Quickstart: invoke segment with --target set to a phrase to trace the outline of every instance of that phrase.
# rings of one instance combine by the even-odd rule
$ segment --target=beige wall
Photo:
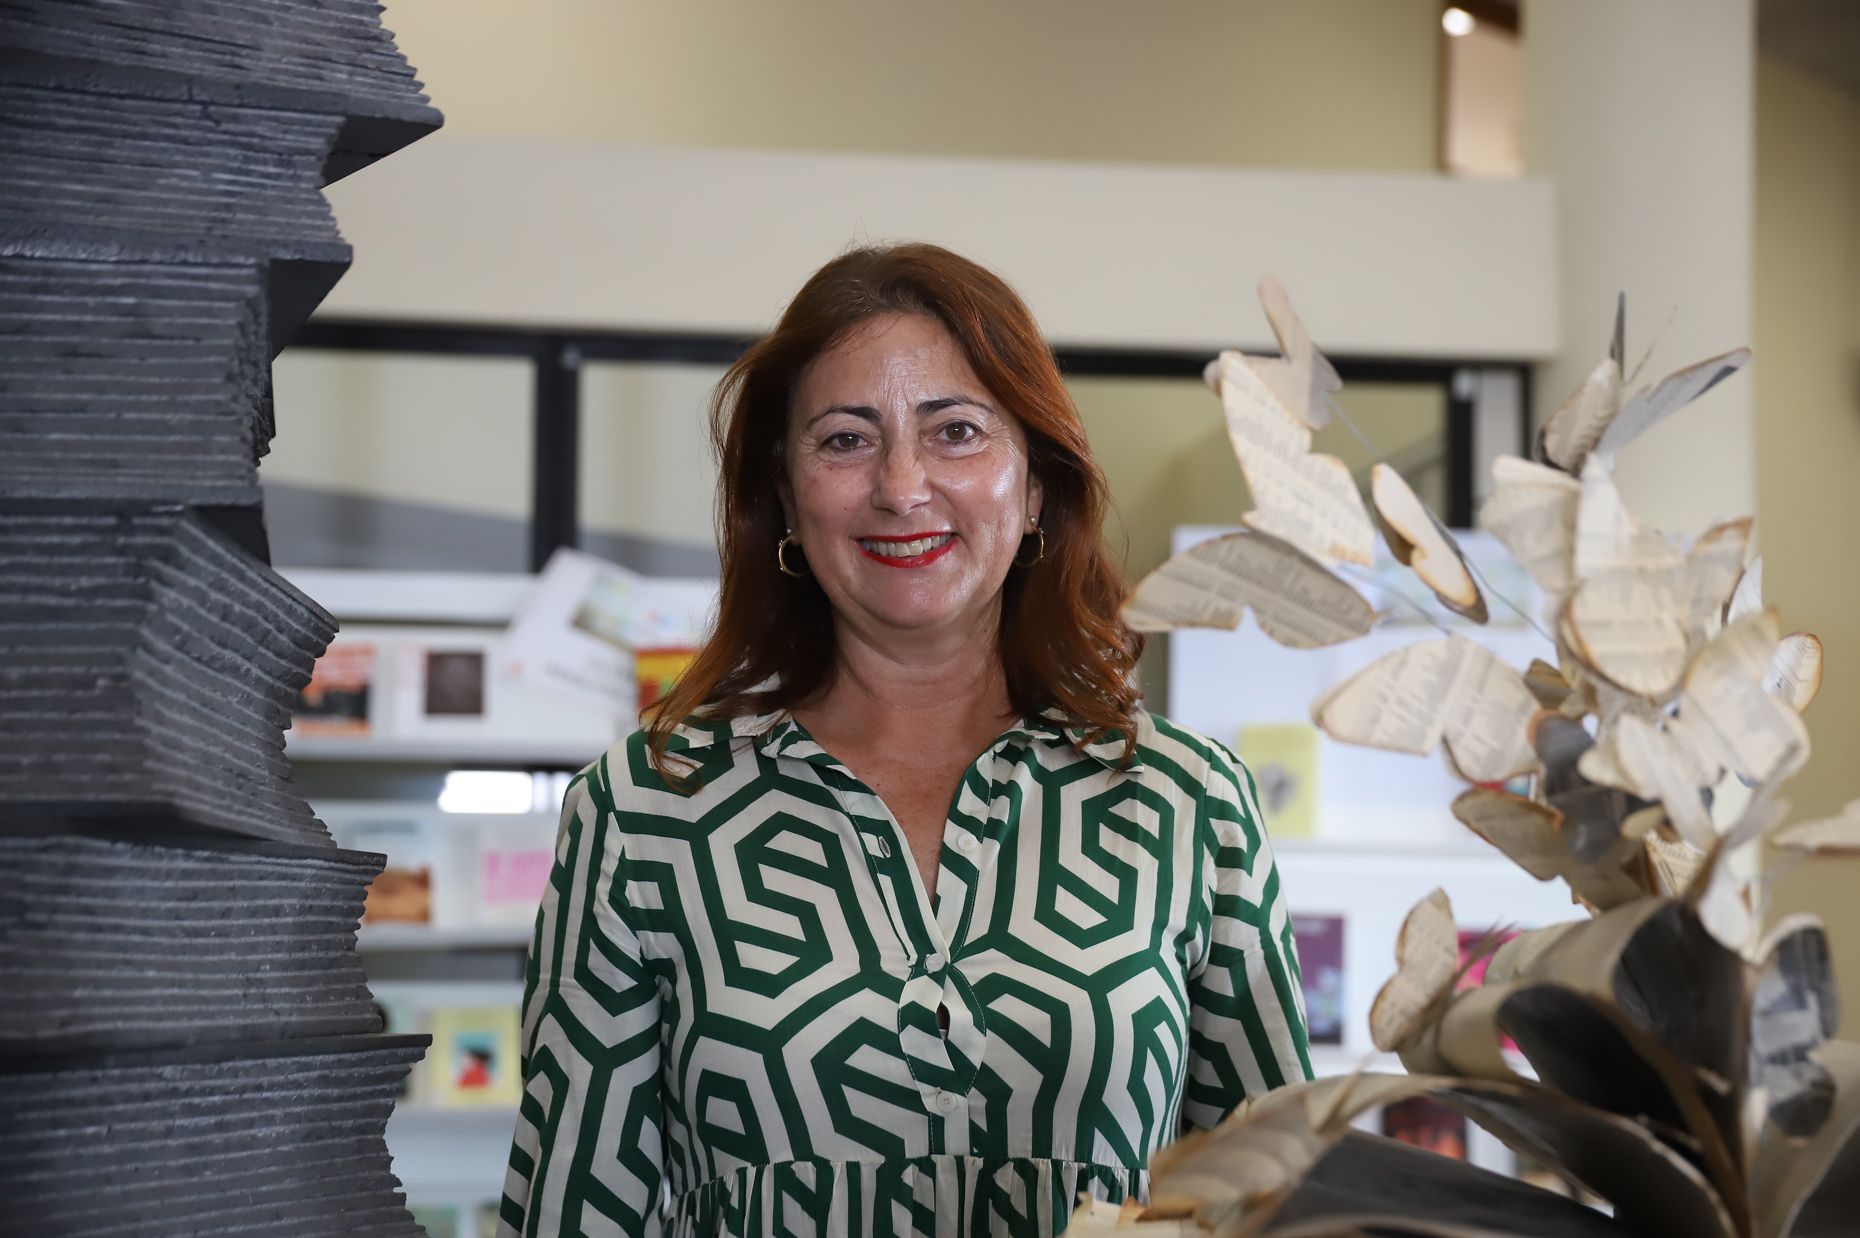
[[[1860,792],[1860,309],[1860,100],[1767,59],[1759,65],[1755,380],[1760,421],[1757,466],[1759,533],[1764,558],[1766,599],[1779,608],[1785,629],[1810,629],[1822,636],[1830,654],[1822,694],[1806,715],[1817,752],[1811,766],[1791,787],[1790,799],[1800,812],[1828,813]]]
[[[1560,355],[1537,370],[1536,407],[1548,414],[1605,355],[1618,292],[1626,291],[1628,366],[1658,341],[1645,380],[1751,342],[1754,2],[1748,0],[1556,0],[1529,4],[1525,27],[1525,152],[1529,171],[1554,179],[1557,197],[1561,336]],[[1629,506],[1658,527],[1696,534],[1715,521],[1750,514],[1755,504],[1753,383],[1740,374],[1622,451],[1617,474]]]
[[[1828,662],[1822,693],[1805,715],[1815,750],[1810,766],[1786,788],[1797,818],[1831,812],[1860,793],[1860,101],[1780,64],[1763,59],[1757,73],[1757,172],[1755,284],[1758,508],[1767,600],[1779,608],[1784,628],[1817,631],[1828,647]],[[1860,907],[1852,895],[1860,883],[1860,861],[1825,859],[1782,875],[1775,891],[1775,915],[1806,908],[1820,912],[1830,923],[1842,990],[1848,995],[1843,1034],[1860,1039]]]
[[[1438,4],[1432,0],[1179,0],[1157,3],[1104,0],[944,0],[920,5],[886,0],[583,0],[390,0],[385,19],[457,133],[772,148],[1313,168],[1422,169],[1434,167]]]
[[[358,261],[329,304],[333,314],[751,330],[765,325],[806,272],[863,228],[929,234],[1003,267],[1065,341],[1216,346],[1269,343],[1250,286],[1268,263],[1291,283],[1333,350],[1531,355],[1548,345],[1549,315],[1508,312],[1546,299],[1548,198],[1539,185],[1452,186],[1427,175],[1435,165],[1439,17],[1433,0],[1181,0],[1154,6],[1115,0],[959,0],[931,5],[749,0],[560,0],[524,6],[478,0],[393,0],[386,19],[448,120],[442,133],[334,188],[332,199]],[[276,372],[285,425],[265,474],[279,481],[518,516],[527,510],[528,427],[510,417],[524,383],[451,359],[342,361],[287,351]],[[710,373],[686,368],[589,366],[584,383],[581,504],[589,528],[690,544],[709,542],[713,471],[701,424]],[[1091,431],[1124,466],[1115,481],[1138,528],[1136,571],[1159,562],[1174,522],[1232,519],[1242,495],[1212,397],[1192,383],[1193,431],[1218,449],[1200,450],[1158,383],[1136,401],[1140,417],[1103,416]],[[844,193],[861,176],[894,179],[927,209],[902,219],[884,200]],[[683,175],[706,191],[655,216],[640,202]],[[1152,195],[1164,208],[1152,218],[1130,200],[1079,204],[1092,184]],[[1425,287],[1452,290],[1438,315],[1414,310],[1423,272],[1472,271]],[[1272,174],[1200,171],[1218,165],[1324,170],[1291,189]],[[1472,236],[1487,219],[1537,239],[1495,248]],[[850,223],[844,201],[794,206],[823,177],[858,208]],[[746,221],[739,198],[753,184],[783,199]],[[411,469],[409,432],[441,424]],[[1404,342],[1399,327],[1433,320],[1436,338]],[[926,195],[926,162],[878,156],[945,156]],[[1163,429],[1134,452],[1126,438],[1133,425]],[[785,241],[795,262],[757,282]],[[1145,269],[1178,276],[1165,292],[1143,282]],[[725,301],[744,308],[726,323],[703,315]],[[1181,468],[1222,476],[1181,490]],[[1221,248],[1171,253],[1159,237]],[[1082,209],[1026,210],[1050,198]],[[1495,338],[1472,338],[1501,319],[1510,325]]]

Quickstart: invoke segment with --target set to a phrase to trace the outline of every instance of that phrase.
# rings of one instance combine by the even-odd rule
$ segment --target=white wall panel
[[[1068,344],[1212,348],[1270,343],[1252,290],[1262,272],[1279,274],[1325,348],[1361,355],[1536,359],[1554,352],[1558,322],[1551,190],[1545,181],[1474,182],[1427,174],[1282,171],[704,149],[441,135],[334,187],[330,195],[359,259],[327,304],[327,314],[739,332],[764,331],[808,274],[848,244],[905,238],[938,241],[995,267],[1019,287],[1054,340]]]

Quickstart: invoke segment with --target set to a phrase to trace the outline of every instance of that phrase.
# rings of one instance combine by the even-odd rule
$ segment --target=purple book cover
[[[1310,1042],[1314,1044],[1342,1045],[1345,1018],[1344,917],[1337,915],[1313,915],[1295,914],[1291,918],[1298,951]]]

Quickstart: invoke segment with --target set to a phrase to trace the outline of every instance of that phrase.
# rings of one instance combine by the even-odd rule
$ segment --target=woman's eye
[[[979,435],[979,430],[972,423],[959,421],[946,424],[938,430],[938,434],[951,443],[962,443],[970,441]]]
[[[856,433],[848,431],[844,431],[828,436],[824,443],[829,449],[837,451],[849,451],[855,449],[862,441],[861,437]]]

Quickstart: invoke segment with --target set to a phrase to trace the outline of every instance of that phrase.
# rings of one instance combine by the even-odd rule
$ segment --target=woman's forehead
[[[941,388],[954,383],[979,396],[981,384],[958,343],[938,320],[918,315],[887,315],[855,326],[803,369],[796,395],[802,404],[833,404],[900,388],[912,393],[927,384]]]

